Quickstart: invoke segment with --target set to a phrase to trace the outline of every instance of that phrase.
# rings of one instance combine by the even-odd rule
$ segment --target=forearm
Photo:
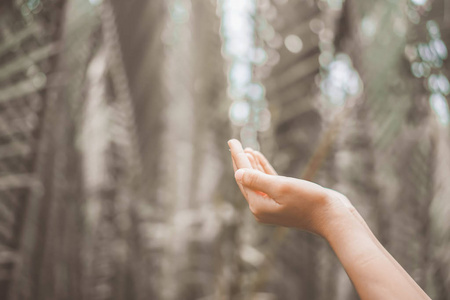
[[[410,300],[429,299],[426,295],[414,281],[377,240],[364,221],[345,196],[332,190],[329,190],[308,181],[279,176],[272,170],[268,171],[257,163],[258,157],[245,152],[238,141],[233,140],[229,143],[235,165],[235,177],[248,202],[250,209],[258,222],[273,224],[301,229],[323,236],[329,243],[335,252],[355,286],[362,300],[381,299],[406,299]],[[247,154],[253,160],[253,165],[249,160]]]
[[[410,286],[418,292],[423,298],[424,299],[430,299],[429,297],[405,270],[395,259],[383,246],[375,236],[368,226],[367,224],[359,213],[355,210],[351,212],[353,213],[353,214],[362,225],[371,238],[372,240],[381,251],[396,268],[406,279],[410,284]]]
[[[324,236],[332,247],[347,273],[352,281],[362,300],[379,299],[406,299],[410,300],[419,299],[430,299],[411,286],[411,282],[405,276],[392,261],[384,252],[382,246],[377,244],[376,239],[372,237],[370,231],[349,211],[347,212],[339,212],[340,215],[332,218],[326,231]]]

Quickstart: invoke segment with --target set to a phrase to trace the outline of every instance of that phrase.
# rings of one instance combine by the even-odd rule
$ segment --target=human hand
[[[334,191],[324,188],[312,182],[278,175],[268,161],[261,153],[248,148],[244,151],[239,141],[231,139],[228,143],[231,151],[236,180],[255,218],[259,222],[297,228],[308,231],[325,237],[327,229],[337,217],[340,211],[346,210],[347,205],[345,197]]]
[[[260,222],[298,228],[315,233],[325,238],[335,252],[355,286],[361,299],[430,299],[408,274],[377,240],[363,219],[345,196],[333,190],[327,189],[308,181],[279,176],[261,153],[249,149],[243,150],[241,144],[236,140],[230,140],[229,144],[231,151],[236,180],[256,219]]]

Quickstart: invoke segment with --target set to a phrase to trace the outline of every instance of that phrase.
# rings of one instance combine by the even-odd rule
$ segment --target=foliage
[[[450,143],[448,129],[449,60],[446,55],[450,37],[447,1],[299,0],[217,1],[20,0],[0,3],[0,299],[357,299],[349,279],[325,241],[305,233],[255,224],[235,183],[226,142],[230,137],[241,137],[245,144],[260,147],[281,174],[313,180],[347,194],[380,240],[433,299],[450,299],[450,189],[447,183],[450,170]],[[236,20],[225,15],[234,4],[248,12],[249,32],[233,25]],[[244,60],[252,75],[245,78],[233,67]],[[250,45],[251,53],[238,45],[243,37]]]

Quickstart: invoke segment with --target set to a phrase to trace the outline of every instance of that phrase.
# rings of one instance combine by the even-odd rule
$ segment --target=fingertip
[[[231,139],[228,141],[228,145],[230,146],[234,144],[241,143],[236,139]]]
[[[238,169],[235,173],[235,179],[240,183],[242,183],[242,179],[245,173],[245,169]]]
[[[260,156],[264,157],[264,156],[260,151],[256,150],[252,151],[258,156]]]

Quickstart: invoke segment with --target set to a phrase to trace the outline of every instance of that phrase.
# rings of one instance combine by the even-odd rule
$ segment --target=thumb
[[[242,168],[237,170],[235,174],[236,180],[244,186],[251,189],[263,192],[269,195],[273,195],[274,190],[277,182],[277,176],[270,175],[251,169]]]

